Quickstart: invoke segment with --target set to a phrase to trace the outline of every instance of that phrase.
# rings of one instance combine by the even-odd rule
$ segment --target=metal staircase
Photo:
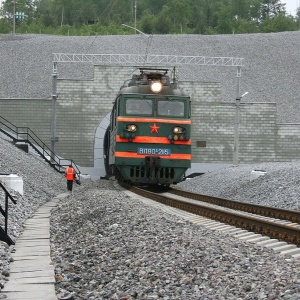
[[[18,127],[13,124],[6,119],[0,116],[0,131],[12,140],[13,144],[21,148],[26,145],[31,147],[53,168],[60,173],[64,173],[66,169],[71,163],[73,167],[79,180],[76,180],[76,183],[80,184],[80,171],[78,167],[73,160],[63,159],[57,156],[30,128],[26,127]],[[4,208],[2,207],[0,201],[0,213],[4,216],[5,220],[4,225],[4,230],[0,225],[0,240],[5,242],[9,245],[13,245],[14,243],[8,235],[7,231],[8,221],[8,202],[9,198],[15,205],[16,203],[13,197],[6,189],[0,181],[0,188],[4,191],[5,195]]]
[[[71,164],[75,170],[76,174],[80,176],[80,171],[78,167],[72,159],[67,159],[58,157],[30,128],[26,127],[18,127],[13,124],[6,119],[0,116],[0,132],[4,133],[7,136],[12,140],[14,144],[19,146],[21,149],[20,145],[28,145],[32,147],[38,154],[48,162],[50,166],[60,173],[64,173],[66,168]]]

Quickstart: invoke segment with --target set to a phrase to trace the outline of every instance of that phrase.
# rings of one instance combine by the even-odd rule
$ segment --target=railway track
[[[175,208],[197,215],[203,216],[211,220],[218,221],[222,223],[231,225],[252,232],[288,243],[292,245],[300,246],[300,212],[257,205],[203,195],[193,193],[175,189],[170,189],[166,192],[154,192],[144,188],[134,187],[130,187],[131,191],[137,194]]]

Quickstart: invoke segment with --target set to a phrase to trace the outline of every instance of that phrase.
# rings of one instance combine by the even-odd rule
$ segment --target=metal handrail
[[[32,130],[28,127],[18,127],[16,126],[6,119],[0,116],[0,131],[8,136],[13,139],[14,143],[19,142],[23,142],[27,143],[39,153],[43,158],[47,160],[50,165],[56,170],[62,174],[70,163],[74,168],[77,175],[80,175],[81,173],[78,167],[75,162],[71,159],[62,159],[55,154]],[[2,126],[5,129],[1,129]],[[47,156],[50,158],[48,160]]]
[[[0,186],[3,190],[5,193],[5,206],[4,210],[0,205],[0,211],[3,216],[4,216],[5,220],[5,226],[4,231],[1,227],[1,233],[5,235],[2,238],[2,240],[6,242],[9,245],[13,245],[15,244],[8,235],[7,233],[8,231],[8,199],[9,199],[15,204],[17,203],[14,199],[6,189],[4,185],[0,182]]]

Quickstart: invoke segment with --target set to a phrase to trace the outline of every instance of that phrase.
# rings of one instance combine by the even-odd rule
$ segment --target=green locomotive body
[[[165,185],[175,184],[185,179],[185,172],[191,165],[191,142],[190,97],[177,86],[175,79],[171,82],[167,74],[168,70],[163,69],[149,69],[141,68],[139,75],[134,75],[128,85],[121,88],[117,96],[111,115],[111,120],[104,139],[104,150],[105,164],[107,176],[115,175],[119,179],[123,179],[132,183],[160,184]]]

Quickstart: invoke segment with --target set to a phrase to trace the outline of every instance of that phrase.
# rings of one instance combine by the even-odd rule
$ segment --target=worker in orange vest
[[[76,173],[73,167],[72,168],[72,164],[70,164],[68,168],[65,170],[65,174],[67,182],[67,188],[71,193],[72,191],[73,186],[73,182],[75,179],[75,175]]]

